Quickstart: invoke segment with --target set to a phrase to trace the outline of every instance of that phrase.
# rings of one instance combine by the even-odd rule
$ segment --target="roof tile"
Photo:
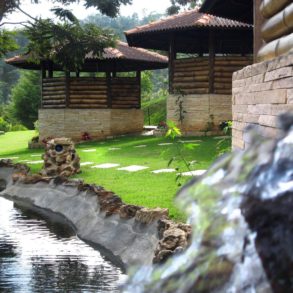
[[[157,21],[131,29],[125,32],[126,35],[137,34],[151,32],[164,31],[177,30],[187,28],[199,28],[203,27],[226,28],[252,28],[252,25],[249,24],[211,15],[210,14],[200,13],[197,8],[195,9],[189,10]]]

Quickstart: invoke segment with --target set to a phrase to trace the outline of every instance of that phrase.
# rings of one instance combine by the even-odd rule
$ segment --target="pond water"
[[[36,213],[25,209],[21,209],[12,202],[0,197],[0,292],[119,292],[118,288],[125,277],[121,269],[113,264],[103,256],[96,250],[79,239],[75,234],[73,230],[66,225],[50,221]]]

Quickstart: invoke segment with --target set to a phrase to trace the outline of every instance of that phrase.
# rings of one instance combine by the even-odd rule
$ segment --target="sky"
[[[170,4],[170,0],[133,0],[133,5],[121,6],[120,14],[126,16],[131,15],[134,13],[138,13],[139,16],[153,12],[164,13]],[[21,8],[28,13],[33,16],[42,16],[43,18],[52,16],[49,9],[54,7],[51,1],[47,0],[42,0],[42,3],[37,5],[35,4],[31,4],[31,0],[22,0]],[[93,8],[85,9],[82,4],[84,0],[80,0],[80,4],[75,4],[68,6],[73,12],[77,18],[82,19],[86,18],[89,15],[97,13],[97,10]],[[5,19],[5,21],[16,22],[27,20],[27,19],[23,14],[14,12]],[[6,26],[7,28],[12,27],[10,26]]]

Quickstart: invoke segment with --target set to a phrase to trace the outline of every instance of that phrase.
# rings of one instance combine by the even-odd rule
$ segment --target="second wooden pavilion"
[[[167,119],[180,121],[180,125],[185,134],[197,135],[214,134],[219,131],[218,125],[223,121],[232,119],[232,72],[252,63],[253,41],[252,25],[237,21],[201,13],[194,9],[142,26],[135,28],[125,32],[129,45],[152,49],[169,51],[169,90],[170,94],[167,103]]]

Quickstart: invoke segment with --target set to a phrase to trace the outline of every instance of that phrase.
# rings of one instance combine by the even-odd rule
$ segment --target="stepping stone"
[[[111,147],[113,148],[109,148],[109,150],[113,151],[112,150],[114,151],[115,150],[120,150],[122,148]]]
[[[3,157],[5,158],[0,158],[0,160],[8,160],[9,159],[10,160],[19,159],[19,157]]]
[[[171,169],[162,169],[153,171],[151,172],[155,174],[164,173],[171,173],[176,171],[177,170],[173,169],[169,168]]]
[[[186,140],[184,141],[180,141],[180,142],[185,144],[186,143],[199,143],[203,141],[201,140]]]
[[[82,152],[95,152],[97,150],[95,149],[86,149],[82,150]]]
[[[85,166],[94,164],[94,162],[84,162],[79,164],[81,165],[79,166]]]
[[[227,139],[231,137],[229,136],[216,136],[218,137],[214,137],[213,139],[218,140],[223,139]]]
[[[32,155],[30,156],[32,157],[41,157],[41,154],[34,154]]]
[[[125,171],[134,172],[142,170],[149,168],[149,167],[142,166],[136,165],[133,165],[125,167],[116,169],[118,170]]]
[[[98,144],[105,144],[105,142],[101,142]]]
[[[40,161],[28,161],[27,164],[40,164],[45,162],[42,160],[38,160]]]
[[[204,174],[207,170],[195,170],[193,171],[181,173],[182,176],[200,176]]]
[[[157,145],[162,146],[172,145],[174,143],[161,143]]]
[[[134,148],[143,148],[148,146],[146,145],[136,145],[138,146],[134,146]]]
[[[92,168],[107,169],[117,167],[121,165],[119,164],[105,163],[106,164],[102,164],[90,167]]]

